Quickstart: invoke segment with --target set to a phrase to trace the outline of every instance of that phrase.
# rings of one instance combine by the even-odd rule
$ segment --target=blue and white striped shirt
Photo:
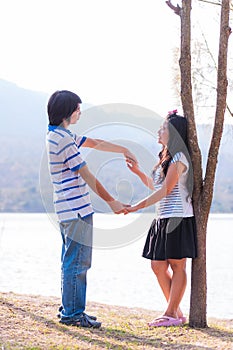
[[[53,126],[49,125],[47,137],[47,149],[49,166],[51,179],[54,191],[54,206],[60,222],[75,219],[77,219],[78,214],[83,217],[93,214],[93,210],[90,197],[88,186],[81,176],[75,172],[87,164],[82,158],[79,149],[86,139],[86,136],[79,136],[72,134],[69,130],[59,126]]]
[[[189,217],[193,216],[193,210],[191,198],[188,192],[187,185],[186,186],[188,176],[189,164],[188,160],[182,152],[180,152],[175,154],[170,164],[178,162],[182,162],[186,167],[186,170],[181,174],[177,183],[173,189],[168,195],[158,202],[156,206],[158,218],[181,217]],[[156,191],[162,187],[164,179],[161,179],[161,167],[158,167],[153,174],[153,178],[154,186]]]

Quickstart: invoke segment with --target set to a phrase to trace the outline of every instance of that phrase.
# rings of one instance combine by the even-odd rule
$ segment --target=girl
[[[151,205],[158,202],[158,219],[153,221],[149,230],[143,252],[143,257],[151,260],[151,267],[156,276],[163,293],[167,301],[167,308],[162,316],[155,319],[148,325],[152,327],[167,326],[177,326],[187,322],[179,306],[185,291],[187,282],[186,269],[186,258],[197,258],[196,229],[191,197],[192,193],[192,173],[191,163],[188,151],[187,132],[187,119],[178,115],[176,110],[169,113],[158,132],[158,142],[162,145],[162,149],[159,154],[159,159],[158,164],[154,167],[151,178],[142,172],[137,164],[130,160],[127,161],[129,169],[138,176],[143,182],[147,186],[154,191],[151,195],[134,205],[125,209],[125,213],[133,212]]]

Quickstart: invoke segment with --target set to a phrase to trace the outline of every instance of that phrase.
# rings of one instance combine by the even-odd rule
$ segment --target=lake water
[[[60,296],[60,258],[61,240],[59,231],[51,219],[45,214],[9,214],[1,213],[0,218],[0,291],[5,292],[12,291],[18,293]],[[115,242],[111,245],[101,248],[99,242],[94,243],[92,268],[88,271],[88,279],[87,300],[109,304],[133,307],[143,307],[151,310],[162,311],[165,307],[166,303],[155,278],[150,269],[150,262],[141,256],[146,234],[123,241]],[[233,318],[233,276],[232,259],[233,237],[233,214],[212,214],[209,220],[207,238],[207,248],[208,316],[229,319]],[[131,224],[138,218],[137,214],[115,216],[108,214],[94,214],[94,226],[96,231],[104,228],[106,232],[113,230],[116,238],[117,230],[121,232],[126,227],[132,231],[138,223]],[[188,284],[182,304],[182,309],[187,314],[189,310],[190,282],[190,271],[191,265],[189,260],[187,268],[188,274]],[[140,223],[142,216],[149,223],[147,214],[141,214]]]

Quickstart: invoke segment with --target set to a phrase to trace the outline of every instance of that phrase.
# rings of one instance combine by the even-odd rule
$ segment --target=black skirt
[[[184,218],[174,217],[176,218],[171,218],[157,219],[159,220],[154,219],[150,227],[146,240],[142,256],[147,259],[154,260],[180,259],[185,258],[197,258],[197,236],[195,218],[191,217]]]

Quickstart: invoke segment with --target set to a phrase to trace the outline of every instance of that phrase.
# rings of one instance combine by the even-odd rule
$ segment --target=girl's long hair
[[[159,162],[155,165],[154,171],[161,165],[161,177],[163,180],[166,176],[170,163],[172,159],[176,153],[181,152],[185,155],[186,158],[189,163],[189,170],[188,174],[187,185],[188,191],[191,196],[192,192],[193,186],[193,181],[191,161],[189,153],[188,139],[187,134],[187,118],[177,115],[176,112],[171,113],[166,118],[168,125],[169,138],[168,145],[162,147],[162,149],[159,153]]]

